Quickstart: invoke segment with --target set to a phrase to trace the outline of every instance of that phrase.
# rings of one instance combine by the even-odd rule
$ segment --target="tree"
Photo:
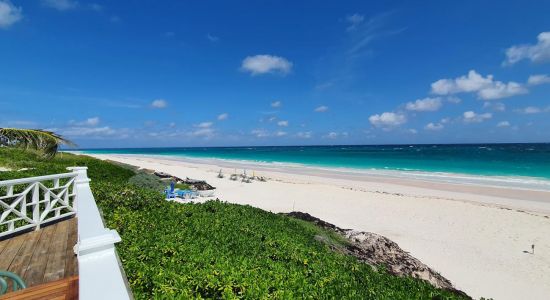
[[[57,154],[60,145],[76,146],[74,143],[53,132],[45,130],[37,129],[2,128],[0,128],[0,146],[20,147],[26,149],[34,149],[43,152],[45,157],[52,158]]]

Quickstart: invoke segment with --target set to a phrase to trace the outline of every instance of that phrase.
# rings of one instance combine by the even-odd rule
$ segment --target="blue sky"
[[[0,127],[23,127],[55,130],[84,147],[292,145],[335,144],[526,142],[550,142],[550,1],[180,1],[148,1],[0,0]]]

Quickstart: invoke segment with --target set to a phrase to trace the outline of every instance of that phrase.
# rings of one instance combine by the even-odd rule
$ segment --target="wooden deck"
[[[78,275],[77,258],[73,251],[73,247],[77,241],[77,222],[76,218],[72,218],[44,227],[39,230],[18,235],[2,241],[0,241],[0,270],[6,270],[14,273],[20,276],[24,281],[28,288],[39,285],[71,277]]]

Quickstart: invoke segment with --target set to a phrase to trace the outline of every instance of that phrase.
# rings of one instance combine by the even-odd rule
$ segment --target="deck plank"
[[[65,277],[69,277],[74,275],[78,275],[78,271],[77,258],[76,254],[74,252],[74,247],[77,242],[77,218],[73,218],[68,220],[69,224],[69,231],[66,250],[66,258],[65,273]]]
[[[43,283],[44,274],[47,263],[49,249],[52,241],[53,236],[58,227],[58,223],[54,225],[51,225],[41,229],[43,232],[37,244],[34,252],[31,259],[28,269],[23,278],[29,288],[30,287],[42,283]]]
[[[23,278],[27,270],[37,243],[42,235],[43,231],[40,230],[25,234],[25,239],[16,256],[7,270],[14,273]]]
[[[0,270],[7,270],[16,256],[24,242],[26,238],[24,235],[19,235],[8,240],[8,242],[1,254],[0,265]]]
[[[45,282],[53,281],[58,280],[64,278],[64,274],[66,261],[66,251],[68,235],[68,230],[69,222],[61,222],[56,224],[57,228],[52,238],[50,246],[48,252],[48,257],[43,280]]]

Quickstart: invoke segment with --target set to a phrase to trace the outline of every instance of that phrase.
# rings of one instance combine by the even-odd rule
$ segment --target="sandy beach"
[[[221,200],[233,203],[246,204],[274,212],[303,211],[343,228],[373,232],[387,237],[398,243],[401,247],[449,279],[456,287],[476,298],[482,297],[498,299],[548,299],[550,292],[550,191],[451,183],[370,175],[339,170],[291,167],[274,165],[270,166],[214,160],[184,160],[133,155],[90,155],[98,158],[111,160],[168,173],[183,178],[203,179],[217,188],[215,196]],[[227,179],[236,168],[240,174],[244,168],[248,173],[268,177],[268,182],[244,183]],[[216,177],[220,169],[227,176],[222,179]],[[535,254],[531,253],[531,244],[535,244]]]

